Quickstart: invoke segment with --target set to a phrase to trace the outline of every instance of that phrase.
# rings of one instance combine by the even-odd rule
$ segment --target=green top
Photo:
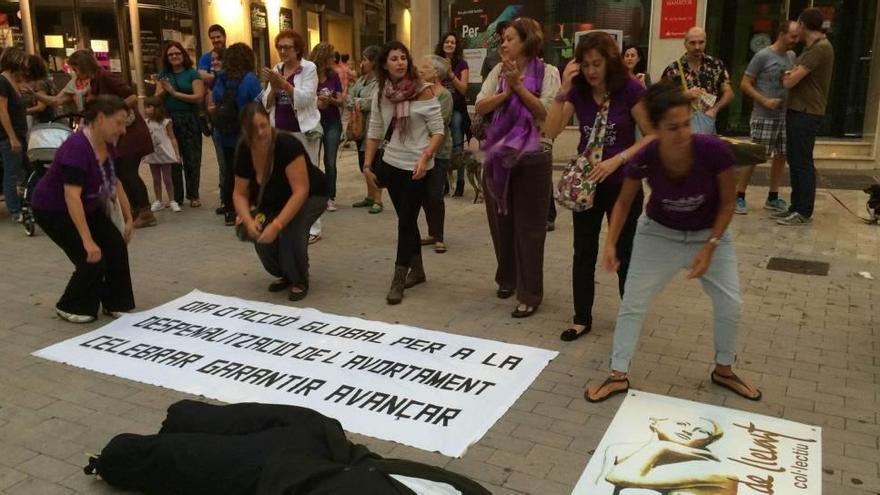
[[[444,139],[436,154],[436,158],[445,160],[449,160],[451,157],[452,143],[450,125],[453,109],[453,98],[447,89],[443,88],[437,93],[437,98],[440,104],[442,117],[444,124]]]
[[[345,108],[351,111],[357,106],[362,112],[365,129],[369,125],[372,102],[378,87],[378,82],[376,78],[372,76],[360,76],[354,84],[348,89]],[[361,141],[360,150],[364,151],[367,139],[365,138]]]
[[[815,42],[810,47],[806,47],[796,61],[794,65],[799,65],[810,71],[796,85],[789,90],[787,108],[791,110],[817,115],[824,115],[829,92],[834,62],[834,49],[828,40],[824,38]]]
[[[174,72],[162,71],[159,75],[159,79],[165,79],[169,80],[173,88],[178,92],[186,94],[194,94],[193,85],[193,81],[202,79],[199,74],[193,67],[179,72]],[[199,105],[196,103],[191,103],[183,101],[173,96],[169,93],[165,94],[165,108],[168,113],[179,112],[198,112]]]

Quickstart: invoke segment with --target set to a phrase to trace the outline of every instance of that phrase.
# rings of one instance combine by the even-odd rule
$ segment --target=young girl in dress
[[[148,98],[145,102],[145,112],[147,124],[153,141],[155,152],[143,158],[145,162],[149,164],[153,182],[155,200],[150,209],[155,212],[168,208],[175,212],[182,211],[179,205],[174,199],[174,189],[172,179],[172,166],[181,167],[181,162],[178,144],[173,131],[172,121],[167,117],[162,103],[156,99]],[[169,202],[162,202],[162,186],[164,184]]]

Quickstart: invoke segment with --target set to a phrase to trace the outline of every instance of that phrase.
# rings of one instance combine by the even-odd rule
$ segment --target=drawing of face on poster
[[[631,390],[605,434],[573,492],[577,495],[718,495],[821,494],[821,429],[766,416]]]
[[[451,18],[452,30],[459,35],[464,49],[485,49],[499,46],[500,42],[494,38],[494,32],[498,24],[504,21],[510,21],[523,15],[524,5],[509,5],[496,0],[479,0],[474,2],[457,2],[453,7]]]

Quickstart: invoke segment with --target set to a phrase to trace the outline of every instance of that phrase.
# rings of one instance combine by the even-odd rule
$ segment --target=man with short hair
[[[783,86],[789,90],[786,108],[786,145],[790,171],[791,193],[791,206],[787,211],[772,215],[780,225],[805,225],[810,223],[814,208],[816,185],[816,174],[813,156],[816,135],[824,117],[834,64],[834,51],[823,30],[824,20],[820,9],[808,8],[801,13],[797,21],[799,38],[804,42],[805,48],[797,59],[793,68],[784,74]]]
[[[207,88],[212,88],[215,76],[212,64],[212,50],[221,48],[225,49],[226,45],[226,33],[224,28],[218,24],[209,26],[208,35],[212,45],[212,49],[204,53],[199,59],[197,70]],[[222,185],[224,181],[224,172],[225,168],[222,142],[219,131],[213,130],[212,140],[214,144],[215,154],[219,169],[219,190],[222,190]],[[219,215],[226,212],[226,205],[222,205],[222,193],[221,196],[221,204],[214,212]]]
[[[198,63],[198,71],[204,83],[210,86],[215,76],[212,69],[212,58],[211,53],[214,49],[226,47],[226,31],[220,24],[214,24],[209,27],[208,31],[208,35],[212,45],[212,49],[202,54]]]
[[[715,121],[719,112],[733,100],[734,95],[730,85],[730,76],[723,62],[705,53],[707,35],[703,29],[695,26],[688,30],[684,43],[687,52],[678,60],[672,63],[663,71],[662,79],[674,81],[681,85],[685,94],[692,102],[693,113],[691,123],[693,132],[699,134],[716,134]]]
[[[786,20],[779,24],[773,44],[758,51],[749,63],[742,78],[740,87],[744,94],[752,98],[754,104],[750,120],[751,137],[754,142],[765,147],[768,157],[772,156],[770,179],[770,188],[764,208],[776,212],[787,211],[788,207],[785,201],[777,195],[786,163],[785,106],[786,91],[782,83],[784,73],[794,66],[795,55],[792,50],[798,42],[798,30],[796,21]],[[736,214],[748,214],[745,193],[755,166],[740,168],[737,184]]]

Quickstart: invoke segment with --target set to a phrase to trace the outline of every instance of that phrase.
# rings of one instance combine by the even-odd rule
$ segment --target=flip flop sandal
[[[501,299],[506,299],[512,296],[513,296],[515,291],[512,289],[505,289],[499,288],[496,293],[497,297]]]
[[[447,252],[447,248],[444,242],[436,242],[434,245],[434,249],[435,253],[441,254]]]
[[[755,389],[758,393],[758,395],[753,397],[745,394],[735,387],[723,381],[717,377],[735,382],[737,384],[747,389],[750,388],[747,384],[740,379],[735,373],[728,376],[713,371],[711,375],[711,379],[714,384],[728,389],[742,397],[752,401],[760,401],[762,398],[761,390]]]
[[[377,214],[382,212],[383,210],[383,205],[379,203],[374,203],[370,208],[368,212],[368,213],[373,214]]]
[[[308,240],[308,244],[313,244],[321,240],[322,239],[321,235],[310,234]]]
[[[626,382],[626,388],[612,391],[605,395],[596,399],[592,399],[589,395],[589,389],[584,392],[584,396],[585,400],[591,403],[597,403],[602,402],[615,395],[629,392],[630,384],[628,378],[616,379],[609,377],[600,385],[599,390],[614,382]]]
[[[308,289],[299,288],[302,290],[296,292],[292,291],[292,290],[288,292],[288,297],[289,301],[296,302],[301,300],[305,298],[308,294]]]
[[[531,307],[527,305],[518,305],[515,309],[510,315],[514,318],[525,318],[530,316],[536,312],[537,307]],[[525,306],[526,310],[520,310],[518,306]]]
[[[190,207],[195,208],[201,207],[202,205],[200,201],[201,200],[195,199],[190,201]]]
[[[560,334],[560,340],[568,342],[576,340],[585,335],[591,332],[591,327],[587,326],[585,329],[579,332],[574,328],[570,328],[566,330]]]

